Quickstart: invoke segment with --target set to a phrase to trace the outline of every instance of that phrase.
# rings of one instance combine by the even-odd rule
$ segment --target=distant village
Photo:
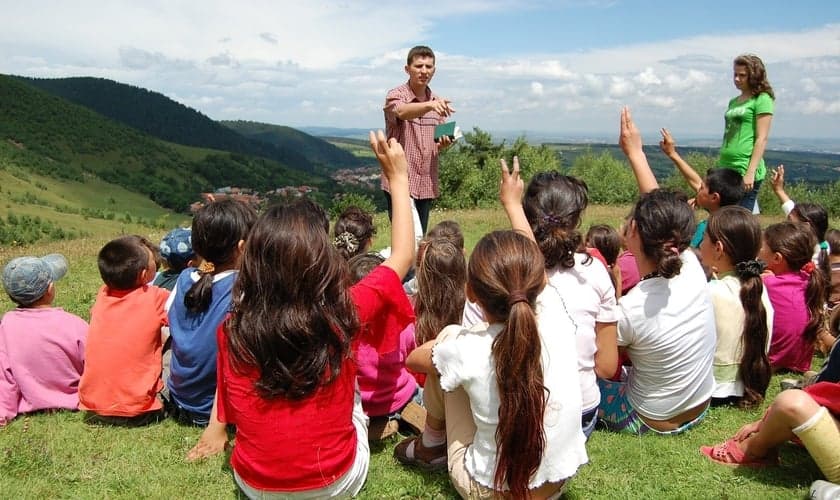
[[[217,188],[212,192],[200,193],[200,200],[190,204],[190,212],[195,213],[208,202],[231,198],[246,203],[257,209],[264,206],[270,201],[277,199],[282,199],[306,196],[310,193],[319,191],[317,187],[305,185],[297,186],[284,186],[265,192],[258,192],[250,188],[229,186]],[[336,170],[330,177],[340,185],[351,185],[372,188],[378,188],[380,177],[380,169],[376,167],[365,167],[356,169],[344,169]]]

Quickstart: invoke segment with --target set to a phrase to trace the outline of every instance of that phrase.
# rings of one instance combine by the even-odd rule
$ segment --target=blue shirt
[[[708,219],[701,221],[697,224],[695,233],[689,245],[693,248],[699,248],[700,244],[704,238],[704,235],[708,221]]]

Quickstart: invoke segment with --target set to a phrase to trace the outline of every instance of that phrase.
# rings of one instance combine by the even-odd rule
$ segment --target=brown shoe
[[[446,443],[432,447],[425,447],[422,443],[422,436],[416,436],[407,438],[399,443],[394,450],[394,457],[403,464],[415,466],[427,471],[439,471],[446,470],[447,466],[447,448]]]
[[[396,434],[399,428],[399,423],[395,420],[391,420],[386,417],[372,417],[369,422],[368,429],[368,441],[379,441],[384,440]]]

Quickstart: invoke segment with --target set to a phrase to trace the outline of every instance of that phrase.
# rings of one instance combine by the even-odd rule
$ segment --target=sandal
[[[708,457],[710,460],[723,465],[733,466],[762,467],[780,464],[778,454],[772,453],[765,457],[756,458],[748,456],[740,447],[734,439],[730,439],[723,443],[715,446],[704,446],[700,448],[701,453]]]
[[[416,436],[405,439],[398,444],[394,450],[394,456],[401,464],[415,466],[427,471],[439,471],[446,470],[447,466],[447,447],[446,443],[432,447],[427,447],[422,444],[422,436]]]

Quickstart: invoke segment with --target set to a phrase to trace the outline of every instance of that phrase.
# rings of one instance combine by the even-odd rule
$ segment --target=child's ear
[[[240,254],[244,253],[245,241],[243,238],[241,241],[240,239],[237,245],[237,249]]]
[[[712,204],[718,207],[720,206],[720,194],[718,193],[709,193],[709,199]]]
[[[144,285],[150,282],[151,280],[148,276],[148,269],[145,268],[139,272],[137,278],[137,285],[140,286]]]

